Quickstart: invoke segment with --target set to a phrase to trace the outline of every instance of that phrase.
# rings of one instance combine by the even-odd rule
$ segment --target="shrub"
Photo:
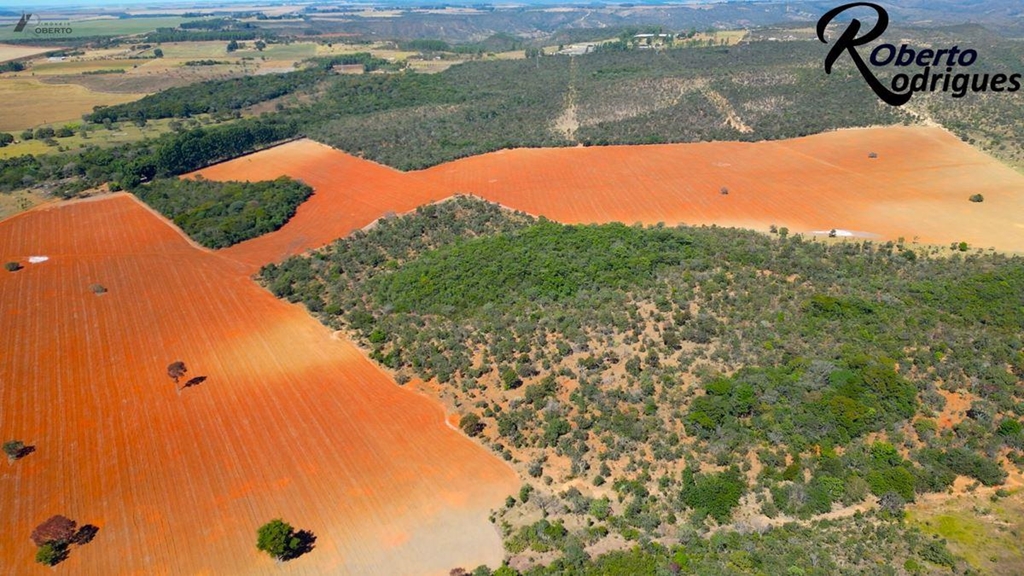
[[[997,434],[1006,437],[1010,437],[1020,435],[1024,429],[1024,426],[1017,420],[1008,418],[1001,421],[999,426],[997,429]]]
[[[944,452],[936,450],[923,450],[919,459],[923,462],[933,462],[945,467],[957,474],[972,477],[987,486],[991,486],[1001,484],[1006,480],[1007,474],[997,462],[965,448],[955,448]]]
[[[38,140],[43,140],[55,137],[55,130],[51,127],[41,127],[36,129],[34,133],[34,138]]]
[[[694,475],[689,469],[684,473],[684,485],[682,496],[685,503],[699,513],[710,515],[720,523],[726,522],[731,515],[732,509],[739,504],[739,500],[746,489],[746,485],[738,469],[734,467],[722,473]]]
[[[38,548],[35,557],[35,561],[40,564],[47,566],[54,566],[67,557],[67,550],[66,545],[50,543],[46,543]]]
[[[956,559],[946,546],[945,541],[941,540],[932,540],[927,543],[919,552],[920,557],[927,561],[931,562],[938,565],[953,568],[955,565]]]
[[[975,194],[971,196],[970,195],[969,199],[971,202],[980,203],[984,201],[984,198],[982,194]]]
[[[915,479],[912,472],[901,466],[880,470],[875,470],[867,474],[867,481],[873,493],[881,497],[893,491],[907,501],[913,501],[914,497]]]
[[[459,426],[463,431],[466,434],[471,437],[477,436],[483,429],[484,425],[480,420],[479,416],[473,413],[467,413],[461,417]]]
[[[3,451],[11,461],[19,459],[25,454],[27,447],[21,440],[12,440],[4,443],[3,446]]]

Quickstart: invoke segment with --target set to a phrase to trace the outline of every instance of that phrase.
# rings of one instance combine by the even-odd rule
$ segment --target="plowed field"
[[[1024,251],[1024,178],[937,128],[888,128],[845,131],[781,142],[498,151],[413,173],[402,173],[309,141],[297,141],[202,170],[209,179],[265,180],[285,174],[306,181],[316,191],[284,229],[215,253],[196,248],[163,220],[126,195],[40,208],[0,222],[0,261],[22,261],[24,270],[0,273],[0,436],[33,444],[35,453],[0,468],[0,575],[34,571],[29,535],[34,525],[58,512],[101,528],[94,542],[74,549],[60,569],[73,574],[287,573],[386,574],[446,573],[453,566],[495,565],[502,556],[500,540],[485,518],[519,484],[510,468],[448,427],[439,405],[395,385],[351,344],[333,337],[301,308],[278,301],[248,278],[260,266],[329,242],[386,215],[458,193],[469,193],[563,222],[653,222],[730,225],[766,229],[772,223],[798,233],[836,228],[874,236]],[[254,549],[255,529],[278,515],[318,536],[315,551],[280,566]],[[176,359],[207,380],[179,393],[165,371]],[[89,288],[96,282],[109,290],[100,296]],[[983,204],[967,201],[975,192],[985,195]],[[28,264],[30,256],[48,256],[46,262]]]
[[[261,573],[389,574],[445,573],[454,566],[497,565],[502,557],[500,538],[486,518],[518,485],[512,470],[481,447],[447,427],[441,407],[427,398],[398,387],[349,343],[336,339],[301,308],[282,303],[249,279],[245,268],[223,256],[194,248],[173,228],[127,195],[34,210],[0,223],[0,258],[24,263],[19,272],[0,271],[0,407],[0,437],[22,439],[36,450],[18,462],[0,464],[0,574],[29,574],[38,571],[29,535],[35,525],[56,513],[101,528],[92,543],[74,548],[58,570],[68,574],[228,574]],[[255,528],[276,516],[318,536],[314,551],[281,566],[255,549]],[[183,360],[191,377],[205,376],[205,382],[179,392],[166,373],[168,363]],[[98,296],[89,287],[101,283],[109,292]],[[48,256],[48,261],[30,265],[29,256]]]
[[[927,243],[969,242],[973,246],[1018,251],[1024,249],[1024,177],[938,128],[899,127],[841,131],[780,142],[696,144],[505,151],[462,160],[429,169],[422,174],[446,189],[470,192],[507,205],[564,222],[621,222],[715,224],[765,230],[772,224],[789,227],[792,232],[849,230],[884,239],[915,238]],[[969,195],[983,193],[984,203],[968,202]]]
[[[224,251],[249,265],[274,261],[326,243],[347,231],[365,225],[387,210],[404,211],[427,199],[467,192],[534,214],[569,223],[596,222],[716,224],[766,230],[773,224],[799,234],[837,229],[875,239],[898,239],[940,244],[967,241],[972,247],[1024,252],[1024,177],[938,128],[892,127],[841,131],[786,141],[753,143],[724,142],[668,145],[508,150],[464,159],[406,175],[308,141],[295,142],[203,170],[204,176],[215,179],[263,179],[285,174],[308,181],[318,192],[282,230]],[[967,201],[976,192],[985,196],[982,204]]]
[[[403,212],[450,195],[417,174],[408,174],[346,154],[330,147],[308,140],[299,140],[201,170],[197,173],[211,180],[269,180],[285,175],[301,180],[314,188],[315,195],[300,206],[285,230],[248,241],[224,250],[226,256],[245,263],[252,269],[328,243],[370,223],[390,211]]]

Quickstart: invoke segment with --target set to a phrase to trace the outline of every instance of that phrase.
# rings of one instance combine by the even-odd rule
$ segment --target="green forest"
[[[503,513],[511,515],[529,502],[542,507],[549,525],[536,529],[499,520],[509,550],[560,550],[571,560],[575,548],[614,534],[641,543],[730,523],[741,505],[766,517],[812,520],[832,510],[875,502],[866,512],[873,530],[909,530],[900,523],[904,506],[922,494],[947,490],[959,474],[983,486],[1001,486],[1008,466],[1024,466],[1023,400],[1015,384],[1024,372],[1023,312],[1024,262],[1020,258],[933,248],[925,251],[898,242],[819,243],[781,232],[772,237],[737,229],[609,225],[563,225],[507,211],[477,199],[462,197],[389,220],[314,252],[263,268],[260,279],[277,296],[302,303],[329,327],[346,330],[402,383],[413,377],[437,380],[463,413],[463,429],[509,461],[531,482]],[[966,419],[951,428],[939,428],[936,418],[952,392],[972,399]],[[654,566],[671,562],[665,550],[642,553]],[[577,478],[596,491],[552,489]],[[612,500],[595,495],[602,485],[613,488]],[[921,560],[910,549],[900,562]]]
[[[273,181],[263,182],[218,182],[201,179],[158,179],[133,191],[142,200],[171,220],[199,244],[213,249],[222,248],[275,231],[284,225],[294,214],[299,205],[312,195],[313,188],[285,176]]]

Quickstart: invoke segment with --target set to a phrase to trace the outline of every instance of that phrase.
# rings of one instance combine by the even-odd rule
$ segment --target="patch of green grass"
[[[184,42],[162,43],[159,47],[163,51],[165,59],[186,59],[190,60],[201,59],[218,59],[228,56],[226,49],[227,41],[198,41],[196,42]],[[147,56],[152,55],[152,50],[147,50],[141,54]]]
[[[78,74],[100,70],[125,70],[139,62],[126,60],[100,60],[96,61],[75,61],[53,62],[42,62],[35,64],[31,67],[30,72],[36,75],[65,75]]]
[[[254,41],[244,41],[245,48],[232,53],[233,56],[240,57],[249,57],[256,58],[265,57],[270,60],[299,60],[316,56],[317,52],[316,44],[309,42],[297,42],[289,44],[268,44],[262,52],[254,49]]]
[[[985,539],[986,526],[969,512],[957,514],[944,514],[933,518],[926,523],[927,528],[932,529],[933,533],[971,549],[976,549]]]
[[[942,504],[934,511],[917,511],[911,513],[910,520],[926,534],[938,536],[946,540],[949,548],[954,554],[961,556],[973,567],[987,574],[1024,574],[1024,539],[1020,535],[1024,525],[1024,500],[1019,492],[995,503],[983,498],[958,499]]]

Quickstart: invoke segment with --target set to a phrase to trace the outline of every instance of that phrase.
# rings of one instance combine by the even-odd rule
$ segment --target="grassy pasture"
[[[79,74],[101,70],[111,70],[115,69],[124,70],[131,69],[133,65],[145,63],[142,61],[136,61],[124,59],[111,60],[96,60],[68,61],[52,62],[44,60],[34,64],[29,72],[35,75],[58,75]],[[19,75],[24,76],[24,72]]]
[[[1024,573],[1024,541],[1020,534],[1024,527],[1024,493],[1019,488],[1008,497],[993,501],[985,494],[965,494],[933,504],[927,503],[916,505],[910,513],[910,521],[928,535],[934,535],[946,540],[951,551],[964,557],[972,567],[986,574],[1013,575]]]
[[[57,146],[51,146],[40,140],[20,140],[20,131],[11,132],[18,140],[14,143],[0,149],[0,159],[15,157],[26,154],[44,154],[58,151],[58,148],[73,150],[90,145],[106,147],[139,141],[147,137],[155,137],[170,130],[169,124],[173,119],[150,120],[144,127],[139,127],[132,123],[126,122],[118,123],[114,129],[108,130],[102,127],[89,131],[88,136],[83,136],[76,131],[82,122],[71,122],[53,123],[50,127],[57,128],[67,125],[75,128],[76,134],[70,137],[56,138]]]
[[[0,101],[4,102],[4,112],[0,117],[0,130],[10,131],[19,130],[44,124],[79,120],[82,115],[92,111],[94,106],[118,104],[142,98],[142,94],[114,94],[94,91],[79,85],[67,84],[46,84],[31,78],[19,77],[0,80]]]

